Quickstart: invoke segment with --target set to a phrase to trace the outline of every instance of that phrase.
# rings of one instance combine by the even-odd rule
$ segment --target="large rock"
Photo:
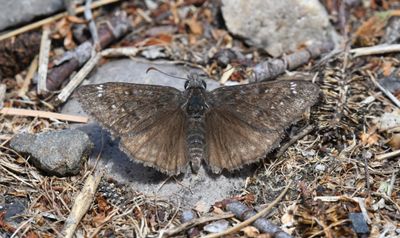
[[[95,161],[95,157],[101,152],[101,159],[97,166],[98,170],[105,168],[107,178],[129,186],[148,195],[154,195],[158,197],[170,200],[185,207],[191,207],[199,202],[207,206],[212,204],[217,201],[238,193],[244,185],[246,177],[251,175],[253,166],[248,166],[240,171],[233,174],[226,174],[218,175],[210,174],[203,166],[197,174],[188,173],[177,178],[169,178],[152,168],[143,166],[142,164],[136,162],[120,151],[118,145],[119,141],[118,138],[112,139],[108,132],[104,131],[97,123],[91,123],[85,126],[74,125],[88,134],[95,146],[94,150],[92,154],[91,162]],[[148,84],[155,84],[175,87],[181,90],[184,88],[184,80],[170,77],[154,71],[146,72],[149,67],[155,67],[169,74],[180,77],[186,77],[189,72],[197,70],[193,68],[188,68],[181,65],[176,65],[166,62],[149,62],[138,59],[133,60],[129,59],[112,61],[100,67],[90,78],[88,82],[94,84],[108,82],[126,82]],[[64,107],[62,113],[83,115],[84,113],[78,103],[75,99],[71,99]],[[208,80],[207,85],[210,90],[220,86],[217,82],[212,80]]]
[[[62,131],[54,131],[36,134],[23,133],[16,136],[10,141],[10,146],[12,148],[20,153],[30,155],[30,161],[39,169],[51,175],[62,176],[74,175],[78,174],[84,161],[84,158],[87,157],[92,147],[89,137],[84,132],[77,130],[64,130]]]
[[[317,0],[284,0],[276,1],[254,0],[250,1],[246,0],[222,0],[222,13],[227,27],[230,32],[245,39],[247,43],[264,49],[270,54],[275,57],[287,52],[295,51],[299,47],[306,44],[326,42],[332,39],[336,39],[336,35],[329,22],[329,17],[324,8]]]
[[[50,15],[56,12],[61,11],[64,7],[63,0],[20,0],[16,1],[4,0],[0,0],[0,31],[7,28],[29,22],[35,18]]]

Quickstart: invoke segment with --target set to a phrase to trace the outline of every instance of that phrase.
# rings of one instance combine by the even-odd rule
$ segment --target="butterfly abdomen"
[[[194,118],[188,118],[187,136],[186,138],[188,154],[192,169],[195,172],[197,172],[201,164],[202,159],[204,158],[205,152],[205,122],[204,117],[198,117]]]

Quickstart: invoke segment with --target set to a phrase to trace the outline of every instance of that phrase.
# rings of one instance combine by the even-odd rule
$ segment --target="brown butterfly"
[[[172,87],[125,83],[109,83],[83,86],[78,89],[78,98],[84,109],[92,115],[107,129],[116,137],[120,137],[120,148],[132,158],[154,168],[171,175],[175,175],[185,171],[190,161],[193,172],[197,172],[203,159],[214,173],[219,173],[224,169],[231,171],[264,158],[271,150],[277,147],[284,134],[284,129],[297,120],[307,108],[311,106],[317,101],[319,93],[319,87],[310,82],[300,80],[263,82],[234,86],[221,87],[210,92],[206,91],[206,83],[197,74],[190,74],[185,84],[185,91],[180,91]]]

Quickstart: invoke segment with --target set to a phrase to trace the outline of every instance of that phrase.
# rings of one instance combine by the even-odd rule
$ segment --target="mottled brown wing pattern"
[[[178,108],[174,111],[172,111],[167,115],[154,123],[149,128],[138,133],[132,132],[124,134],[121,138],[121,148],[125,153],[142,162],[146,165],[154,167],[163,172],[172,175],[178,174],[186,170],[189,161],[188,159],[186,145],[186,118],[182,109]]]
[[[292,80],[294,81],[281,81],[267,82],[236,86],[219,88],[209,93],[208,102],[211,108],[206,115],[206,137],[208,152],[207,162],[215,173],[223,169],[233,170],[240,168],[242,165],[252,163],[263,157],[269,152],[277,146],[283,134],[283,130],[301,116],[305,109],[311,106],[317,101],[319,89],[316,85],[306,81]]]
[[[123,151],[138,160],[149,166],[155,167],[169,174],[176,174],[183,170],[187,163],[185,139],[185,116],[181,106],[184,101],[181,91],[171,87],[125,83],[106,83],[104,84],[83,86],[78,89],[78,98],[85,111],[86,111],[96,118],[98,122],[115,136],[121,137],[120,145]]]
[[[267,129],[271,130],[284,128],[288,126],[301,116],[305,109],[313,105],[318,100],[319,87],[312,83],[307,81],[297,80],[285,81],[277,81],[256,83],[236,86],[218,88],[210,93],[209,98],[209,103],[212,108],[223,108],[229,110],[240,119],[259,129]]]
[[[271,149],[275,148],[281,139],[282,131],[274,131],[263,128],[263,130],[259,130],[242,121],[230,111],[225,109],[213,109],[206,116],[206,131],[207,151],[206,162],[214,173],[219,173],[223,168],[231,171],[239,168],[246,164],[252,163],[264,157]]]

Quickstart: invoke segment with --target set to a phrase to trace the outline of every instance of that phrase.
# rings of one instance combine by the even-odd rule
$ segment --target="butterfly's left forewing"
[[[283,134],[283,130],[292,123],[296,121],[306,109],[314,104],[318,100],[319,88],[315,85],[306,81],[295,80],[291,81],[282,81],[266,82],[236,86],[219,88],[209,93],[208,98],[209,110],[206,115],[206,120],[207,162],[213,171],[217,172],[223,169],[232,170],[240,168],[245,164],[252,163],[263,157],[278,145]]]
[[[115,136],[121,138],[120,143],[121,149],[130,156],[146,165],[154,167],[169,174],[177,174],[184,170],[187,165],[186,146],[185,142],[186,130],[185,125],[186,119],[181,106],[184,100],[181,92],[175,88],[151,85],[147,85],[124,83],[105,83],[105,84],[81,86],[78,90],[78,98],[84,109],[97,119],[103,127],[107,128]]]

